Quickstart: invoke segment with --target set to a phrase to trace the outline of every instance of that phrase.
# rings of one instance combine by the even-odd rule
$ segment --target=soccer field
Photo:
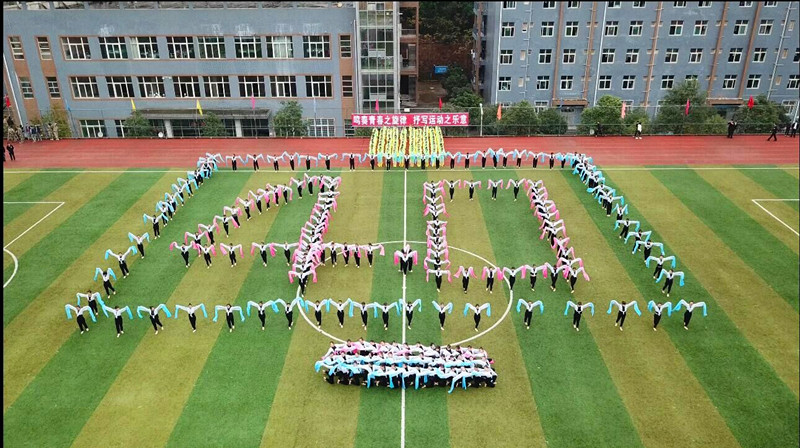
[[[294,329],[288,330],[283,314],[268,312],[265,332],[254,314],[229,333],[223,320],[199,319],[195,334],[184,317],[163,320],[166,329],[155,335],[147,318],[125,321],[125,334],[117,339],[112,320],[101,315],[85,335],[64,315],[64,305],[89,288],[102,291],[101,282],[91,282],[96,267],[119,269],[116,262],[102,258],[106,249],[123,250],[131,245],[126,234],[153,232],[141,219],[187,168],[109,171],[56,170],[4,171],[4,282],[4,444],[11,447],[280,447],[303,446],[346,447],[637,447],[798,447],[800,338],[798,316],[798,170],[797,166],[601,167],[608,183],[625,197],[629,215],[677,258],[677,270],[685,272],[685,287],[675,286],[667,300],[640,255],[620,239],[613,223],[571,170],[540,167],[533,169],[331,171],[343,179],[326,241],[385,244],[386,257],[377,256],[375,266],[321,265],[304,298],[386,302],[423,299],[409,330],[394,313],[387,332],[378,317],[363,331],[357,314],[340,329],[334,313],[325,313],[321,330],[337,338],[448,344],[461,341],[487,349],[498,375],[497,388],[407,390],[330,385],[312,368],[333,340],[296,313]],[[265,163],[262,171],[222,169],[205,182],[161,231],[161,238],[145,243],[146,257],[129,256],[130,276],[113,283],[118,292],[105,302],[111,306],[204,303],[210,312],[214,305],[295,298],[298,285],[287,282],[287,267],[280,252],[266,267],[248,251],[251,242],[296,242],[316,200],[308,194],[259,214],[216,241],[242,244],[246,253],[233,268],[225,255],[216,257],[210,269],[197,257],[187,269],[178,253],[167,248],[252,189],[286,182],[303,172],[273,171]],[[512,298],[505,282],[489,294],[480,279],[473,279],[467,295],[456,278],[438,292],[422,268],[426,226],[423,198],[423,181],[474,179],[484,182],[471,202],[464,188],[445,206],[451,265],[508,267],[557,261],[523,192],[515,202],[511,190],[501,190],[495,202],[486,188],[488,179],[542,179],[591,280],[579,280],[573,295],[562,279],[554,293],[543,278],[532,292],[526,279],[517,279]],[[682,312],[664,318],[655,332],[647,301],[706,301],[708,316],[695,312],[688,332],[682,325]],[[420,263],[404,281],[391,257],[405,240],[421,253]],[[614,326],[614,314],[606,314],[610,300],[637,300],[643,315],[628,314],[624,333]],[[564,311],[567,300],[595,302],[595,314],[584,313],[581,331],[576,333]],[[544,313],[535,313],[529,330],[515,309],[518,298],[543,301]],[[466,303],[492,303],[492,316],[483,316],[479,334],[463,311]],[[443,332],[431,300],[455,304]]]

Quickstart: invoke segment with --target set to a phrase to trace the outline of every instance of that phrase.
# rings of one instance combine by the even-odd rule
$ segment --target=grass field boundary
[[[800,201],[800,199],[751,199],[751,201],[777,221],[794,233],[796,235],[800,237],[800,233],[768,210],[758,202],[789,202]]]
[[[58,205],[35,223],[3,247],[3,251],[10,255],[14,262],[14,269],[8,280],[4,282],[3,287],[4,288],[9,284],[16,274],[18,270],[19,264],[17,257],[12,252],[8,250],[9,246],[18,240],[64,205],[66,203],[62,201],[4,201],[3,204],[58,204]]]
[[[407,241],[407,170],[404,170],[403,197],[403,248],[405,248]],[[401,426],[400,435],[401,433],[400,447],[405,448],[406,416],[406,399],[405,388],[401,388]],[[401,340],[404,345],[406,342],[406,316],[405,309],[401,310],[402,320],[401,328],[402,334]],[[407,282],[407,277],[404,272],[402,280],[402,304],[406,303]]]

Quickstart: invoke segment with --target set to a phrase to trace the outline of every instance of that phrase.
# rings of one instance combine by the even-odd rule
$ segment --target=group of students
[[[446,274],[449,283],[451,279],[449,251],[446,234],[447,222],[439,218],[447,213],[444,198],[444,179],[437,182],[423,182],[423,204],[425,204],[423,216],[431,215],[431,219],[427,221],[426,234],[426,256],[423,261],[423,266],[426,272],[426,282],[432,273],[434,277],[437,290],[440,292],[443,278]]]
[[[707,316],[707,307],[705,302],[697,302],[681,300],[673,306],[671,302],[660,303],[652,300],[648,302],[648,311],[653,312],[653,330],[656,331],[665,310],[668,316],[684,307],[683,326],[687,331],[692,317],[693,311],[698,308],[702,308],[704,317]],[[623,331],[625,321],[628,311],[632,309],[638,316],[642,316],[636,301],[631,302],[611,300],[609,304],[607,314],[611,314],[615,306],[617,313],[614,326]],[[571,307],[573,311],[573,328],[578,332],[583,311],[588,308],[594,316],[594,304],[590,302],[586,303],[568,301],[564,313],[566,317]],[[543,312],[543,305],[539,302],[529,304],[520,298],[517,308],[518,313],[522,304],[526,306],[526,315],[527,323],[524,324],[529,328],[530,324],[529,312],[538,304]]]
[[[493,367],[494,362],[483,348],[445,346],[399,343],[373,342],[360,339],[355,342],[347,341],[341,344],[331,342],[329,350],[315,365],[315,370],[326,369],[322,378],[330,384],[339,384],[372,387],[406,388],[448,387],[451,394],[456,387],[496,387],[497,373]]]

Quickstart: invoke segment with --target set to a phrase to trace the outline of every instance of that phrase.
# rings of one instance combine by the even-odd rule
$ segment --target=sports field
[[[641,257],[619,239],[613,223],[570,169],[524,168],[390,171],[334,167],[330,174],[342,176],[338,206],[324,240],[362,244],[385,243],[386,257],[376,257],[375,266],[321,266],[305,294],[307,301],[328,298],[384,302],[423,299],[409,330],[394,313],[388,331],[374,318],[365,332],[357,315],[340,329],[333,312],[324,316],[322,330],[335,337],[444,344],[480,336],[466,343],[487,349],[498,375],[497,388],[395,390],[326,384],[313,368],[332,340],[295,313],[295,327],[289,331],[282,313],[268,312],[265,332],[254,314],[229,333],[223,320],[199,319],[195,334],[184,317],[163,320],[166,329],[155,336],[147,318],[125,321],[125,334],[117,339],[112,320],[100,315],[85,335],[64,314],[64,305],[89,288],[102,291],[101,283],[91,281],[96,267],[119,269],[115,260],[102,257],[107,248],[119,251],[131,245],[126,234],[153,231],[142,219],[205,150],[230,154],[223,146],[176,152],[166,168],[109,157],[101,162],[76,152],[37,158],[37,168],[24,167],[24,150],[17,150],[21,165],[7,165],[3,175],[4,261],[3,318],[4,445],[12,447],[282,447],[301,446],[340,447],[798,447],[800,338],[798,316],[798,173],[796,144],[776,147],[781,164],[752,165],[779,159],[751,157],[741,166],[743,155],[721,151],[722,137],[662,139],[660,145],[630,150],[633,140],[608,138],[595,159],[610,185],[626,198],[629,214],[677,259],[677,269],[685,272],[685,287],[674,286],[669,301],[706,301],[709,315],[695,312],[689,331],[682,328],[682,312],[663,318],[655,333],[646,302],[666,300]],[[211,311],[213,305],[296,297],[297,285],[287,282],[287,267],[280,252],[266,267],[248,251],[251,242],[296,242],[316,199],[307,195],[253,217],[217,241],[243,244],[246,254],[233,269],[223,255],[208,270],[200,256],[186,269],[180,256],[167,248],[249,191],[303,174],[262,164],[262,171],[222,169],[205,182],[146,247],[146,258],[129,256],[130,276],[113,283],[118,292],[105,302],[113,306],[202,303]],[[511,190],[501,190],[495,202],[484,187],[488,179],[542,179],[564,222],[576,256],[582,258],[591,281],[578,280],[574,295],[562,280],[554,293],[543,278],[532,292],[526,280],[517,279],[512,305],[507,284],[489,294],[475,278],[465,296],[457,279],[437,293],[434,283],[426,283],[422,261],[404,281],[390,255],[406,240],[424,254],[423,181],[473,179],[485,182],[472,202],[462,189],[446,204],[451,266],[516,266],[556,261],[523,192],[515,203]],[[606,312],[611,300],[638,301],[642,317],[629,312],[623,333]],[[566,300],[595,302],[595,315],[584,314],[582,329],[576,333],[564,311]],[[492,303],[492,317],[483,316],[479,334],[462,312],[465,303]],[[544,314],[535,313],[529,331],[516,311],[516,299],[543,300]],[[647,165],[665,161],[642,153],[662,149],[677,164],[692,159],[716,165]],[[443,332],[430,301],[455,303]],[[504,139],[473,140],[472,147],[504,146]],[[541,151],[560,150],[536,139],[524,139]],[[86,161],[85,169],[65,168],[65,159]],[[302,145],[328,147],[327,141],[306,140]],[[588,156],[598,141],[585,138]]]

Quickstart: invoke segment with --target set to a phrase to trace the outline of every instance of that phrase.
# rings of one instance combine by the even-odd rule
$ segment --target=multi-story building
[[[594,105],[603,94],[621,97],[630,106],[644,106],[653,115],[662,97],[677,83],[694,78],[707,93],[709,105],[724,108],[738,107],[750,97],[762,94],[783,105],[791,116],[797,118],[800,50],[798,43],[798,1],[757,1],[609,1],[605,2],[555,1],[515,2],[475,2],[474,88],[489,103],[512,103],[527,100],[539,108],[560,107],[574,124],[583,108]]]
[[[416,102],[418,2],[42,2],[4,2],[4,94],[8,96],[12,117],[19,123],[29,123],[56,106],[67,111],[74,136],[125,136],[124,122],[134,107],[168,137],[195,136],[200,132],[199,110],[221,116],[230,136],[264,136],[276,134],[271,119],[286,100],[299,101],[311,136],[353,135],[350,117],[353,112],[395,112]]]

